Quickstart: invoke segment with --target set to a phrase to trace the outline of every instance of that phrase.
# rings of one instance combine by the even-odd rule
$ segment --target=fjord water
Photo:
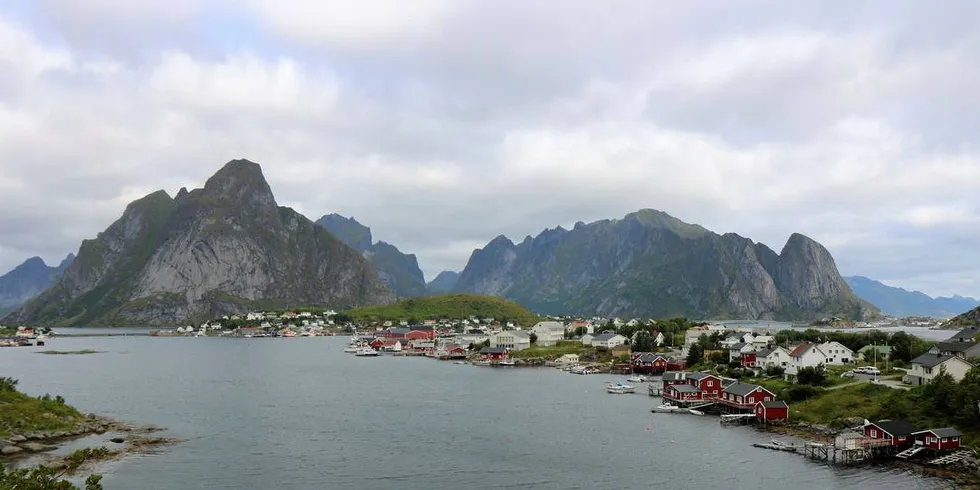
[[[721,427],[716,418],[674,414],[651,414],[648,409],[659,400],[642,395],[607,395],[602,388],[606,375],[577,376],[550,369],[485,368],[419,358],[359,358],[342,352],[345,338],[262,339],[99,337],[53,339],[47,347],[0,349],[0,376],[15,376],[24,392],[60,394],[83,411],[101,413],[132,422],[167,426],[169,435],[188,440],[159,454],[130,457],[102,468],[106,489],[185,489],[189,488],[296,489],[536,488],[540,489],[717,488],[786,489],[875,489],[954,488],[942,482],[886,466],[840,469],[808,461],[797,455],[749,447],[772,437],[748,427]],[[37,355],[43,349],[71,350],[92,349],[105,352],[88,355]]]

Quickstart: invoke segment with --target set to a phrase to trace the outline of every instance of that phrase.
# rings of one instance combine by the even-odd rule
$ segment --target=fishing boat
[[[652,412],[661,413],[675,413],[681,410],[681,407],[674,405],[669,402],[662,403],[664,404],[656,406],[651,409]]]
[[[498,365],[500,366],[507,367],[512,367],[516,366],[516,364],[514,360],[510,359],[507,359],[499,361]]]
[[[365,356],[378,356],[379,352],[369,346],[365,346],[360,348],[355,351],[355,356],[367,357]]]
[[[629,382],[634,383],[642,383],[647,381],[646,377],[642,375],[634,375],[627,378],[628,383]]]
[[[635,392],[635,387],[631,385],[626,384],[619,382],[611,382],[606,384],[607,393],[614,394],[626,394]]]

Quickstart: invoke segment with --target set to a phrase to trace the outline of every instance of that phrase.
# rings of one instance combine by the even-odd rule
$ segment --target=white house
[[[456,334],[454,343],[458,345],[465,346],[472,344],[481,344],[489,340],[489,336],[487,334],[480,332],[469,332],[471,333]]]
[[[555,321],[542,321],[533,326],[530,330],[537,336],[536,344],[543,346],[552,346],[564,338],[565,328],[561,322]]]
[[[617,346],[625,344],[627,340],[627,338],[621,335],[612,333],[606,333],[594,337],[591,342],[592,346],[611,349]]]
[[[595,337],[595,335],[591,334],[586,334],[581,337],[581,341],[583,345],[583,346],[587,346],[592,345],[592,342]]]
[[[775,367],[779,367],[785,369],[791,364],[792,360],[790,355],[790,351],[782,347],[777,346],[773,348],[757,351],[757,366],[762,368]]]
[[[564,354],[557,359],[556,363],[559,365],[565,366],[578,364],[580,361],[579,355],[575,354]]]
[[[729,350],[729,361],[741,360],[743,354],[754,352],[756,349],[754,345],[747,343],[742,342],[733,345]]]
[[[523,350],[530,347],[530,337],[527,331],[513,330],[506,330],[492,333],[489,338],[491,348],[499,347],[515,351]]]
[[[962,380],[973,366],[968,362],[959,357],[951,355],[945,355],[930,353],[925,353],[911,361],[911,370],[903,379],[904,382],[917,385],[921,384],[925,384],[933,380],[939,373],[944,371],[954,378],[958,382]]]
[[[756,335],[750,343],[754,345],[759,348],[763,348],[773,343],[775,340],[773,336],[767,335]]]
[[[825,354],[814,344],[808,343],[803,343],[795,347],[790,353],[790,364],[786,368],[786,374],[791,375],[795,375],[800,368],[807,367],[815,367],[821,364],[826,364],[827,359]]]
[[[845,346],[835,341],[830,342],[826,342],[818,345],[817,348],[822,352],[825,357],[825,364],[832,365],[840,365],[854,363],[854,352]]]

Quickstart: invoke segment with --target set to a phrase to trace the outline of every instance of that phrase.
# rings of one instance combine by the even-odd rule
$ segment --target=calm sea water
[[[102,468],[106,489],[187,489],[191,488],[292,489],[414,489],[447,488],[618,489],[644,488],[845,489],[884,489],[953,488],[945,483],[888,467],[838,469],[805,460],[801,456],[752,448],[750,444],[772,438],[749,427],[721,427],[715,418],[675,414],[651,414],[649,410],[658,400],[642,395],[607,395],[602,388],[607,376],[577,376],[550,369],[484,368],[418,358],[359,358],[341,352],[346,338],[254,339],[105,337],[53,339],[46,348],[0,348],[0,375],[19,378],[22,389],[33,394],[61,394],[81,409],[139,423],[168,426],[170,435],[189,439],[161,454],[131,457]],[[33,353],[42,349],[74,350],[87,348],[106,351],[98,355],[46,356]]]

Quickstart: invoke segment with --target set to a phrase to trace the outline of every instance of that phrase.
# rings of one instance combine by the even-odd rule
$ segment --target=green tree
[[[633,343],[633,350],[637,352],[651,352],[656,348],[655,341],[651,333],[646,330],[640,330],[635,333],[635,339]]]
[[[817,386],[822,386],[826,384],[827,380],[826,370],[823,364],[812,367],[804,367],[799,369],[796,376],[797,383],[804,385]]]
[[[537,335],[533,332],[531,332],[529,336],[531,345],[532,344],[536,344],[536,343],[538,339]]]
[[[696,343],[691,345],[689,349],[688,355],[686,359],[686,364],[688,368],[692,367],[698,364],[702,361],[704,354],[704,350],[700,343]]]

